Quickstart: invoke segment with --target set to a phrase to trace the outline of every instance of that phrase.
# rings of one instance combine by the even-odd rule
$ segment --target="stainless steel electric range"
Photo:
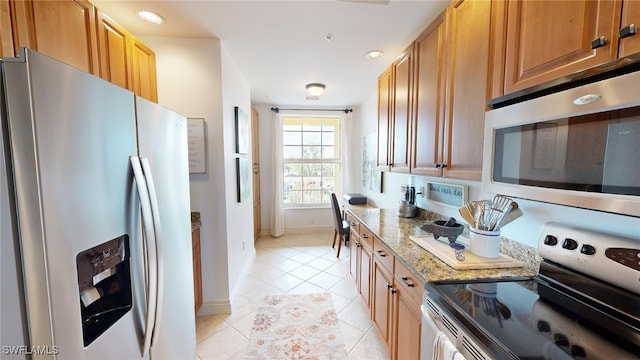
[[[640,359],[640,240],[579,229],[555,223],[547,223],[542,230],[539,239],[539,252],[543,259],[537,276],[531,279],[512,281],[484,281],[460,283],[427,283],[423,308],[464,355],[468,359]]]

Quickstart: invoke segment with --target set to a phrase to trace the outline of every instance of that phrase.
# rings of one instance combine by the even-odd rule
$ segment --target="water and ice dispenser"
[[[123,235],[99,245],[81,252],[76,257],[78,277],[79,300],[81,309],[84,347],[89,345],[132,308],[132,295],[130,265],[129,239],[128,235]]]

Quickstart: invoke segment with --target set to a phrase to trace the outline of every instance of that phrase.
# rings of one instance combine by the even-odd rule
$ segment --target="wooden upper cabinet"
[[[450,9],[450,30],[448,38],[450,49],[449,56],[447,90],[447,104],[444,134],[443,177],[471,180],[481,180],[484,124],[488,90],[490,86],[488,79],[488,65],[490,49],[492,4],[495,2],[478,0],[464,0],[456,3]]]
[[[11,24],[11,20],[9,6],[9,0],[0,0],[0,57],[14,57],[13,32]]]
[[[414,119],[411,140],[411,173],[430,176],[442,176],[442,171],[440,165],[442,152],[446,73],[446,10],[416,39],[415,54],[415,60],[416,64],[414,73],[415,83],[414,95],[415,101]]]
[[[390,158],[389,154],[391,146],[391,138],[390,136],[392,112],[393,84],[393,75],[392,66],[390,66],[378,77],[378,128],[377,135],[378,137],[377,144],[378,142],[377,165],[380,170],[388,171]]]
[[[512,0],[508,2],[505,75],[504,93],[506,94],[583,70],[616,59],[618,51],[618,32],[620,24],[621,1],[600,0],[524,1]],[[592,49],[592,41],[603,37],[607,42],[602,46]]]
[[[144,44],[133,37],[132,47],[133,71],[133,90],[136,94],[152,101],[157,102],[157,89],[156,66],[156,60],[154,52]]]
[[[92,74],[99,75],[98,48],[96,42],[95,9],[92,4],[84,0],[68,0],[66,1],[10,1],[13,12],[12,18],[14,29],[14,41],[17,41],[16,47],[29,47],[37,51]]]
[[[413,78],[414,43],[393,63],[393,76],[394,80],[393,103],[392,134],[393,138],[391,150],[391,155],[390,170],[397,172],[409,172],[409,157],[410,123],[412,114],[413,94],[412,84]]]
[[[97,18],[98,38],[100,58],[100,77],[117,85],[127,89],[133,89],[133,80],[131,54],[131,35],[123,28],[101,11],[98,11]]]
[[[622,14],[620,26],[620,31],[625,34],[629,26],[633,24],[637,27],[640,27],[640,1],[629,0],[622,3]],[[636,33],[636,34],[631,35],[620,38],[619,43],[619,57],[623,57],[640,52],[640,34]]]

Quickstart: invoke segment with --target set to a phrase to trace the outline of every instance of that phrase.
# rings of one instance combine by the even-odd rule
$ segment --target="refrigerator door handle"
[[[146,271],[147,284],[145,284],[147,299],[146,319],[142,355],[146,356],[150,350],[154,324],[156,318],[157,296],[157,261],[156,256],[150,256],[153,253],[151,245],[155,249],[155,241],[150,241],[156,237],[148,187],[146,179],[142,168],[140,159],[136,156],[131,156],[130,160],[139,196],[142,216],[144,239],[144,247],[146,250],[145,273]]]
[[[163,301],[164,262],[162,244],[162,235],[160,215],[156,192],[150,165],[147,158],[140,158],[140,160],[147,184],[147,185],[153,218],[155,237],[156,260],[157,272],[157,285],[156,289],[157,293],[154,327],[153,335],[151,345],[155,344],[159,336],[159,332],[162,315]]]

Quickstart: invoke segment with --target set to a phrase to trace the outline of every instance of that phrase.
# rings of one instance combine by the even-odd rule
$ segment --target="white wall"
[[[240,204],[236,203],[235,179],[234,106],[240,106],[250,115],[250,88],[232,60],[226,54],[219,40],[140,36],[141,40],[156,52],[159,103],[191,118],[204,118],[206,143],[206,174],[190,174],[191,196],[191,210],[201,212],[201,246],[203,289],[203,306],[198,314],[226,313],[230,311],[230,301],[241,272],[254,250],[252,228],[252,206],[250,200]]]
[[[226,203],[227,214],[226,219],[226,234],[229,277],[228,281],[232,300],[237,290],[237,286],[248,260],[255,254],[253,224],[253,196],[250,196],[241,203],[237,203],[236,163],[235,144],[235,120],[234,107],[238,106],[251,120],[250,87],[233,60],[225,50],[224,41],[222,41],[222,106],[224,153],[224,167]],[[250,160],[251,147],[247,156]]]
[[[517,199],[518,205],[522,209],[524,216],[503,228],[502,235],[506,237],[533,247],[537,248],[538,235],[544,223],[554,221],[588,229],[607,232],[640,240],[640,218],[636,218],[581,209],[532,201]],[[376,193],[361,188],[361,193],[369,197],[369,202],[375,206],[382,208],[396,208],[400,198],[400,185],[408,183],[410,174],[383,173],[383,193]],[[360,144],[360,149],[356,150],[356,154],[362,154],[362,136],[377,131],[377,97],[374,92],[360,107],[359,116],[354,118],[354,128],[359,128],[361,133],[358,137]],[[421,176],[414,176],[413,182],[416,187],[426,186],[427,181],[432,182],[449,183],[467,186],[469,200],[491,199],[495,194],[482,193],[480,182],[454,180]],[[421,208],[433,211],[446,216],[452,216],[462,221],[457,209],[444,206],[431,202],[427,202],[424,197],[418,196],[417,205]],[[357,171],[353,174],[362,174]]]

